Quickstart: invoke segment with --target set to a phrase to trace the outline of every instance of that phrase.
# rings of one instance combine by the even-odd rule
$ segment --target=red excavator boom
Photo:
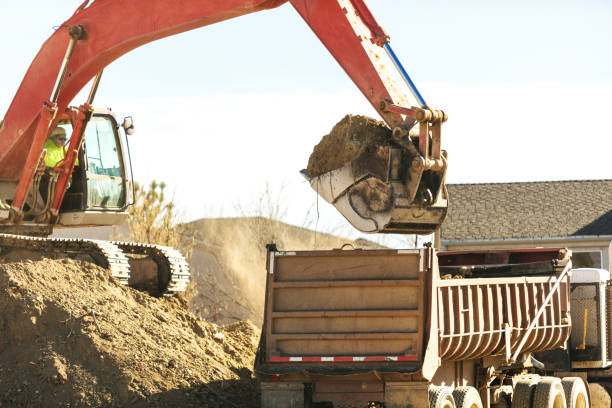
[[[119,57],[140,46],[158,39],[246,14],[281,6],[286,0],[98,0],[91,2],[87,0],[55,32],[43,45],[26,74],[0,126],[0,198],[11,203],[10,215],[3,223],[3,231],[11,231],[9,226],[23,223],[23,207],[31,190],[45,141],[78,92],[108,65]],[[418,120],[421,124],[420,141],[408,142],[410,153],[402,157],[409,162],[402,171],[395,161],[394,175],[383,175],[384,182],[392,184],[397,203],[391,207],[402,206],[402,211],[371,217],[369,210],[361,210],[345,206],[340,211],[359,229],[375,232],[431,232],[439,226],[446,212],[446,198],[444,188],[445,157],[440,158],[439,125],[445,116],[424,106],[412,108],[384,61],[388,37],[376,22],[363,0],[290,0],[291,5],[295,8],[389,126],[397,132],[398,142],[403,136],[405,143],[410,128]],[[60,181],[54,194],[48,220],[51,225],[57,221],[57,213],[77,155],[73,153],[58,171]],[[328,194],[325,198],[335,204],[351,187],[350,181],[346,189]],[[91,109],[89,101],[81,106],[81,120],[87,122]],[[71,148],[80,149],[83,137],[82,132],[71,143]],[[351,175],[353,185],[371,175]],[[442,173],[439,177],[424,176],[423,171]],[[411,218],[418,219],[419,227],[410,229]],[[413,207],[418,207],[418,215],[411,215]],[[389,158],[385,166],[392,168]],[[347,185],[345,173],[343,183]]]

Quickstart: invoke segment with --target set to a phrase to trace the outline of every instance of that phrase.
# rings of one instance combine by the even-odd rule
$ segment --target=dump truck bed
[[[569,253],[563,249],[548,249],[435,253],[435,249],[382,250],[279,251],[269,245],[267,264],[267,283],[265,312],[261,341],[255,361],[255,371],[261,381],[262,408],[301,408],[313,402],[356,407],[383,402],[385,407],[428,406],[429,385],[471,386],[484,391],[482,367],[514,367],[520,371],[527,353],[560,348],[570,335]]]
[[[379,250],[278,251],[272,245],[268,253],[266,301],[262,337],[255,370],[263,374],[279,374],[301,372],[328,374],[361,373],[374,371],[411,373],[421,370],[427,358],[439,365],[441,360],[465,360],[506,353],[506,348],[515,351],[529,324],[556,280],[556,276],[568,262],[567,250],[559,249],[435,253],[434,249]],[[523,352],[551,349],[562,345],[569,335],[569,285],[566,277],[555,291],[551,305],[540,318],[522,349]]]

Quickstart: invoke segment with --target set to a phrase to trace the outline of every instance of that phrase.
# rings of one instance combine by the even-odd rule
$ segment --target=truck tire
[[[582,378],[576,377],[566,377],[561,380],[564,391],[567,404],[567,408],[586,408],[590,407],[586,387]]]
[[[591,399],[591,408],[606,408],[610,407],[612,403],[611,398],[609,394],[605,388],[601,385],[597,383],[589,383],[588,386]]]
[[[483,408],[483,405],[480,396],[478,392],[474,387],[466,386],[457,387],[452,393],[455,403],[456,408]]]
[[[561,384],[561,380],[559,378],[551,377],[542,377],[536,386],[533,398],[533,407],[544,408],[567,408],[564,390]]]
[[[512,408],[531,408],[535,388],[538,382],[538,377],[525,377],[517,381],[513,389],[512,398]]]
[[[438,386],[430,386],[429,391],[429,408],[456,408],[455,402],[454,402],[452,390],[450,387]]]

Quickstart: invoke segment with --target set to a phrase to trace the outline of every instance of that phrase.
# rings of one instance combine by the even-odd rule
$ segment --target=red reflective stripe
[[[353,361],[353,357],[333,357],[334,361]]]
[[[417,356],[415,355],[411,355],[413,356],[398,356],[398,360],[403,361],[415,361],[417,360]]]
[[[385,359],[385,357],[380,356],[376,356],[374,357],[365,357],[365,361],[384,361]]]
[[[290,361],[290,358],[288,357],[272,357],[271,356],[270,361],[275,362],[286,362]]]
[[[302,357],[302,361],[321,361],[322,359],[322,357]]]

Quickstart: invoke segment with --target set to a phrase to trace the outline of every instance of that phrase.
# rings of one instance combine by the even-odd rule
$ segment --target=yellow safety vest
[[[47,151],[45,158],[45,163],[46,167],[56,167],[57,163],[64,159],[66,154],[66,150],[64,146],[58,147],[52,139],[48,139],[45,144],[44,147]],[[77,159],[74,166],[79,165],[78,158]]]
[[[45,158],[45,163],[46,167],[55,167],[57,163],[64,159],[65,155],[66,154],[64,146],[58,147],[52,139],[48,139],[45,144],[44,147],[47,151]]]

